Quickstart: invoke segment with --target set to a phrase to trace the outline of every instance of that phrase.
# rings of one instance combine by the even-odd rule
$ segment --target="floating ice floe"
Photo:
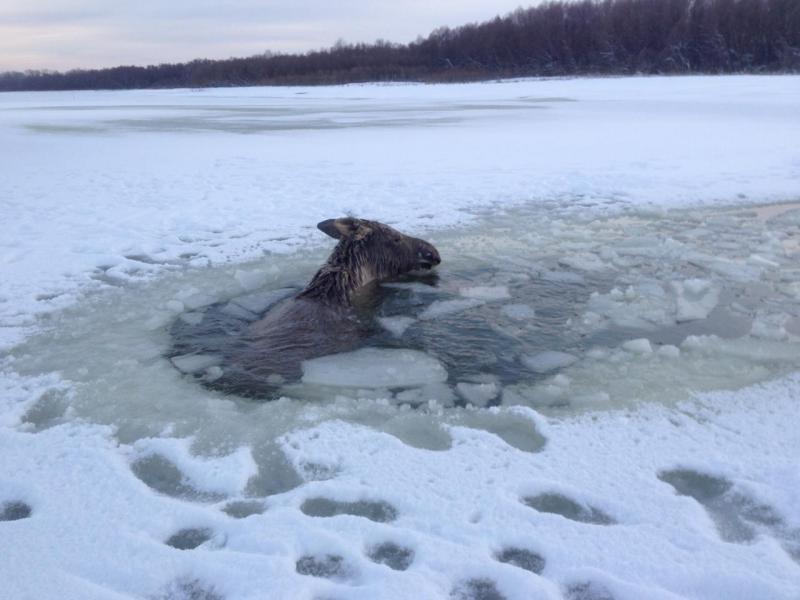
[[[425,320],[433,319],[461,312],[485,304],[485,300],[474,298],[459,299],[435,301],[424,310],[419,316],[420,319]]]
[[[170,359],[173,365],[179,370],[188,374],[194,374],[222,363],[222,357],[215,355],[193,354],[175,356]]]
[[[453,406],[456,397],[451,387],[444,383],[432,383],[423,386],[409,389],[398,392],[395,397],[397,402],[417,405],[428,402],[433,401],[443,406]]]
[[[704,319],[708,317],[709,313],[717,306],[719,298],[719,290],[707,279],[690,279],[683,281],[674,281],[669,284],[676,297],[676,321],[681,322]]]
[[[364,348],[353,352],[330,355],[302,362],[303,373],[302,382],[308,384],[356,388],[375,388],[412,387],[444,382],[447,378],[447,371],[439,361],[426,353],[414,350],[404,349]]]
[[[255,290],[261,287],[267,283],[270,274],[263,269],[250,270],[242,269],[237,269],[234,274],[234,277],[243,289],[249,291]]]
[[[508,287],[504,286],[475,286],[473,287],[463,287],[459,289],[459,294],[464,297],[488,301],[492,301],[506,299],[511,297]]]
[[[391,333],[396,337],[402,337],[405,331],[417,320],[411,317],[401,316],[395,316],[391,317],[382,317],[377,319],[378,323],[385,329]]]
[[[645,338],[638,338],[640,339],[630,340],[622,344],[622,348],[627,351],[636,354],[646,355],[653,352],[651,342]]]
[[[458,382],[456,386],[456,390],[466,401],[475,406],[484,407],[498,396],[500,390],[497,384],[493,382],[483,383]]]
[[[644,280],[623,290],[615,288],[606,293],[593,292],[587,304],[587,311],[578,322],[584,329],[593,330],[611,325],[641,329],[650,329],[674,323],[674,304],[660,284],[654,281]]]
[[[521,321],[533,319],[536,313],[534,308],[526,304],[505,304],[500,307],[500,312],[504,315],[512,319]]]
[[[381,283],[381,287],[393,289],[408,290],[418,294],[438,294],[442,293],[442,290],[434,286],[412,281],[413,282],[389,282]]]
[[[527,368],[537,373],[544,373],[569,366],[577,361],[578,357],[568,353],[557,351],[546,351],[537,354],[521,356],[520,360]]]

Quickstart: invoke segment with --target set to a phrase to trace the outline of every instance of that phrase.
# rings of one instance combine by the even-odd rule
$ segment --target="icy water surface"
[[[539,208],[500,215],[479,215],[473,227],[425,236],[438,246],[444,261],[436,273],[377,285],[363,348],[353,353],[308,361],[300,382],[272,382],[264,389],[239,385],[221,349],[250,322],[307,282],[328,254],[326,249],[267,257],[255,263],[188,270],[168,265],[156,280],[112,286],[70,309],[48,317],[47,330],[13,351],[15,369],[26,374],[57,372],[75,386],[48,392],[25,417],[32,431],[77,418],[114,425],[118,440],[135,445],[134,473],[161,493],[206,502],[225,501],[225,494],[198,469],[194,477],[184,466],[193,460],[168,439],[192,437],[192,456],[224,455],[248,445],[253,459],[234,451],[225,461],[254,461],[257,473],[247,481],[246,495],[259,497],[293,488],[302,480],[332,477],[323,465],[304,465],[302,474],[286,462],[276,440],[290,430],[337,418],[377,428],[412,446],[440,451],[450,447],[449,426],[481,428],[523,451],[537,452],[545,443],[530,420],[505,406],[524,405],[559,416],[585,410],[629,407],[643,401],[673,403],[696,391],[737,388],[800,369],[800,205],[645,213],[585,221]],[[235,505],[231,512],[259,510]],[[97,278],[114,284],[99,270]],[[150,257],[131,257],[146,264]]]

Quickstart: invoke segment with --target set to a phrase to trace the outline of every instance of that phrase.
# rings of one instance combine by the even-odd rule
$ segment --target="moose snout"
[[[441,259],[439,253],[432,245],[427,244],[418,248],[417,255],[418,261],[421,266],[425,268],[431,268],[441,263]]]

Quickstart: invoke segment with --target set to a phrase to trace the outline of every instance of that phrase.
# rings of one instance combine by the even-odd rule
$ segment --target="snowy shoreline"
[[[783,258],[797,255],[797,237],[776,238],[738,224],[782,219],[775,206],[800,200],[799,76],[528,80],[490,84],[267,88],[0,95],[0,129],[7,149],[2,170],[6,232],[0,245],[0,492],[0,539],[0,598],[204,599],[287,598],[545,598],[637,600],[641,598],[795,598],[800,584],[800,435],[794,425],[800,396],[799,374],[753,366],[754,386],[692,395],[673,406],[658,404],[659,389],[647,390],[647,403],[609,410],[548,417],[526,406],[455,410],[435,403],[417,411],[377,398],[333,398],[323,403],[289,401],[255,405],[214,395],[182,377],[163,356],[165,324],[179,312],[215,302],[214,291],[233,286],[242,294],[313,268],[325,251],[315,223],[348,212],[384,220],[410,233],[446,238],[462,227],[473,233],[489,222],[511,241],[485,237],[497,257],[524,241],[510,225],[488,218],[495,211],[547,221],[573,252],[565,269],[635,268],[677,250],[654,239],[640,221],[684,210],[746,206],[747,218],[712,215],[720,230],[698,222],[692,235],[737,246],[736,235],[748,236],[745,281],[757,297],[762,276],[791,303],[797,278],[780,279]],[[593,295],[586,329],[651,313],[652,284]],[[705,317],[720,298],[717,282],[677,274],[663,282],[677,320]],[[608,384],[635,376],[650,358],[673,360],[642,338],[596,359],[608,361]],[[507,282],[458,288],[463,300],[439,300],[421,321],[498,299],[509,300]],[[755,322],[764,349],[789,364],[795,334],[769,315]],[[590,249],[593,221],[607,218],[617,233],[642,229],[624,253]],[[531,369],[573,368],[575,386],[597,387],[568,354],[552,352],[527,358]],[[738,281],[731,263],[694,253],[693,260]],[[531,320],[540,308],[516,303],[503,313],[513,322]],[[467,383],[458,389],[479,399],[494,383]],[[581,278],[572,272],[549,270],[543,273],[562,285]],[[684,352],[701,354],[717,342],[698,337]],[[467,255],[470,239],[447,242]],[[553,393],[561,393],[564,375],[554,376]],[[390,322],[401,337],[409,322]],[[718,343],[735,358],[740,348]]]

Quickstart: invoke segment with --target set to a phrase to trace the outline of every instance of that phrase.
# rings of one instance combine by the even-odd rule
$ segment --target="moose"
[[[250,324],[239,341],[232,362],[237,363],[237,370],[248,378],[275,385],[297,379],[302,375],[301,361],[331,354],[350,351],[357,348],[367,334],[363,317],[364,308],[369,306],[374,283],[419,270],[430,270],[441,262],[436,247],[424,240],[405,235],[380,222],[349,217],[321,221],[316,227],[338,241],[331,255],[303,290],[271,308],[261,319]]]

